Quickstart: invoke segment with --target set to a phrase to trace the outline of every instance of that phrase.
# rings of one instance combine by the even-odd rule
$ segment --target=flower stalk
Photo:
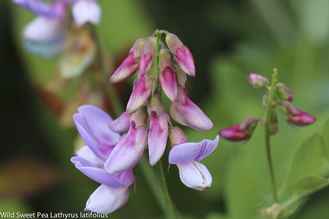
[[[268,91],[267,100],[265,104],[266,108],[264,123],[265,127],[265,137],[266,155],[270,176],[272,188],[273,201],[278,202],[277,186],[273,164],[273,162],[271,144],[271,137],[273,134],[273,125],[273,120],[272,119],[275,114],[275,106],[276,104],[273,98],[276,91],[277,77],[278,73],[276,69],[275,68],[273,73],[271,83],[268,87]]]

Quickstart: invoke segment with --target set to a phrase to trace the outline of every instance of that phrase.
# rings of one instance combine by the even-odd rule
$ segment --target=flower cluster
[[[211,121],[206,115],[187,95],[185,87],[186,75],[195,76],[195,69],[193,59],[190,51],[175,35],[161,30],[153,36],[137,40],[130,51],[128,56],[112,75],[111,80],[116,82],[121,81],[137,71],[137,78],[134,83],[133,90],[125,111],[117,118],[113,120],[104,112],[98,108],[90,105],[81,106],[74,117],[75,124],[86,146],[79,150],[71,160],[80,171],[101,185],[90,197],[86,205],[86,209],[101,213],[111,213],[120,207],[127,201],[129,188],[134,182],[133,168],[138,164],[147,148],[149,156],[149,163],[153,166],[159,161],[166,151],[166,146],[169,141],[172,147],[168,156],[169,163],[177,166],[182,183],[188,187],[198,190],[203,190],[211,186],[212,177],[206,166],[200,162],[216,149],[219,142],[219,135],[213,140],[205,139],[199,142],[188,142],[184,132],[174,122],[198,130],[210,130],[213,125]],[[171,102],[169,113],[165,110],[164,105],[161,100],[161,89]]]
[[[276,80],[276,73],[271,82],[265,77],[261,75],[255,73],[251,73],[248,78],[249,84],[255,88],[267,88],[267,93],[265,94],[263,99],[264,105],[267,109],[268,118],[269,126],[269,132],[274,135],[278,130],[278,121],[276,111],[277,107],[283,110],[287,118],[287,123],[297,126],[305,126],[313,124],[316,120],[316,118],[308,113],[301,110],[296,107],[292,104],[294,98],[291,89],[284,84]],[[249,118],[239,124],[234,125],[230,127],[222,129],[219,133],[221,137],[231,141],[243,141],[247,140],[251,137],[254,130],[261,119],[257,118]],[[264,124],[268,121],[263,121]]]
[[[17,4],[37,15],[37,18],[27,25],[24,31],[24,44],[27,49],[32,52],[46,57],[50,57],[56,55],[64,50],[65,44],[69,31],[70,22],[69,9],[72,5],[72,13],[75,25],[80,27],[88,23],[96,24],[100,21],[101,11],[96,0],[54,0],[47,4],[44,0],[12,0]]]

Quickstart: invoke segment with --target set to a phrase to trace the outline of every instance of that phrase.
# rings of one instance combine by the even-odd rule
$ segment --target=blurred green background
[[[329,174],[329,125],[325,123],[329,117],[329,0],[323,0],[178,0],[99,0],[103,11],[102,20],[97,29],[107,52],[112,55],[114,64],[121,59],[136,38],[150,35],[155,28],[164,29],[177,34],[193,53],[197,67],[197,77],[189,81],[189,89],[192,97],[208,114],[215,124],[214,130],[206,133],[188,132],[192,140],[215,136],[219,129],[240,121],[246,117],[261,115],[262,92],[251,88],[247,83],[247,73],[256,72],[269,76],[275,66],[279,69],[280,79],[294,90],[296,105],[317,116],[318,123],[308,128],[296,128],[286,125],[284,117],[280,117],[280,132],[273,140],[274,163],[282,199],[284,203],[308,190],[310,195],[299,201],[305,204],[288,208],[295,213],[289,218],[300,219],[329,219],[329,188],[326,188]],[[45,84],[52,81],[57,59],[44,59],[29,53],[22,48],[21,34],[25,25],[33,18],[31,14],[15,6],[8,0],[1,0],[0,5],[0,26],[1,106],[2,138],[0,158],[0,211],[16,211],[77,212],[82,210],[88,197],[97,185],[74,169],[69,160],[74,151],[76,132],[73,128],[62,128],[52,111],[40,100],[35,84]],[[176,168],[170,168],[168,175],[170,193],[175,204],[185,219],[248,219],[261,218],[260,209],[270,206],[271,187],[265,157],[265,150],[262,129],[258,128],[249,143],[233,144],[222,140],[219,149],[205,161],[214,177],[213,188],[203,192],[193,191],[183,186],[179,180]],[[137,181],[127,205],[111,216],[115,219],[158,219],[165,218],[139,168],[136,168]],[[298,192],[289,188],[310,176],[314,182],[297,188]],[[126,101],[131,86],[125,86],[122,93]]]

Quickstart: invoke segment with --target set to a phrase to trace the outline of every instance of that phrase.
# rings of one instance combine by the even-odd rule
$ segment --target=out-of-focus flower
[[[230,141],[245,141],[247,140],[251,137],[253,132],[257,125],[259,120],[254,118],[248,118],[243,122],[239,124],[234,125],[230,127],[221,129],[219,132],[219,135],[223,138]]]
[[[282,83],[278,83],[277,85],[278,93],[281,99],[285,101],[292,102],[293,100],[293,93],[291,89],[284,84]]]
[[[250,73],[248,77],[249,84],[256,88],[264,87],[264,86],[268,85],[269,82],[267,78],[261,75],[254,73]]]
[[[96,0],[55,0],[50,3],[40,0],[14,0],[15,3],[37,15],[37,18],[27,25],[24,31],[24,44],[27,49],[32,52],[45,57],[51,57],[60,53],[64,50],[67,37],[70,33],[69,6],[72,5],[73,11],[73,15],[76,26],[81,26],[87,23],[97,24],[99,21],[101,12]]]
[[[186,142],[186,138],[181,130],[177,128],[173,128],[171,131],[171,137],[170,139],[173,146],[169,154],[169,163],[174,164],[178,167],[180,179],[181,179],[182,183],[188,187],[198,190],[203,190],[210,187],[212,183],[212,177],[208,170],[206,166],[199,162],[211,155],[218,145],[219,141],[219,135],[214,140],[210,140],[206,139],[201,141],[202,142],[194,143]]]

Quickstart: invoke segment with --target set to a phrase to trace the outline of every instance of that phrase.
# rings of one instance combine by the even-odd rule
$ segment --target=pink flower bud
[[[171,64],[171,58],[169,53],[164,50],[161,50],[160,55],[160,78],[159,78],[161,86],[164,92],[171,101],[172,101],[176,98],[177,94],[177,85],[176,74]]]
[[[130,50],[128,55],[118,68],[115,71],[111,76],[110,80],[114,83],[117,82],[121,81],[125,79],[131,75],[137,70],[138,66],[137,60],[140,56],[141,51],[144,44],[144,40],[142,39],[138,39]]]
[[[278,93],[281,99],[285,101],[292,102],[293,100],[293,93],[290,88],[288,88],[285,84],[281,83],[278,83],[277,85]]]
[[[172,145],[176,145],[181,144],[187,142],[187,138],[185,134],[182,129],[181,129],[177,127],[173,127],[173,129],[172,127],[170,131],[170,135],[169,137]]]
[[[112,121],[109,125],[112,130],[116,132],[122,133],[128,131],[130,123],[130,115],[126,112],[124,112],[116,119]]]
[[[181,124],[192,128],[198,130],[209,130],[213,127],[213,123],[212,122],[204,112],[195,104],[194,104],[186,94],[186,92],[181,88],[179,88],[178,95],[176,99],[171,106],[170,110],[170,114],[174,120]]]
[[[219,135],[223,138],[230,141],[234,141],[235,142],[248,140],[252,135],[253,132],[256,127],[259,120],[254,118],[248,118],[248,119],[241,123],[242,124],[237,124],[230,127],[226,128],[220,130]]]
[[[287,113],[287,117],[288,115],[287,121],[291,124],[298,126],[305,126],[310,125],[316,122],[316,118],[308,113],[301,110],[295,107],[291,104],[288,102],[284,102],[284,106],[286,107]]]
[[[250,73],[248,77],[249,84],[256,88],[260,88],[266,86],[269,82],[267,78],[261,75],[254,73]]]
[[[149,153],[150,165],[155,165],[161,158],[165,151],[166,143],[167,145],[168,133],[168,116],[165,112],[160,112],[152,111],[150,117],[150,122],[148,136],[148,147]]]
[[[195,76],[195,67],[193,57],[190,51],[180,40],[177,36],[171,33],[167,33],[166,36],[166,41],[167,45],[171,52],[172,53],[174,54],[176,62],[185,73],[191,76]]]
[[[141,56],[139,68],[139,75],[142,75],[147,73],[150,69],[152,65],[152,62],[155,51],[154,40],[153,38],[147,38],[149,39],[145,40]]]
[[[133,90],[129,99],[126,110],[130,113],[135,111],[142,106],[146,104],[147,101],[151,94],[152,88],[152,84],[147,74],[141,74],[138,79],[134,82]]]

